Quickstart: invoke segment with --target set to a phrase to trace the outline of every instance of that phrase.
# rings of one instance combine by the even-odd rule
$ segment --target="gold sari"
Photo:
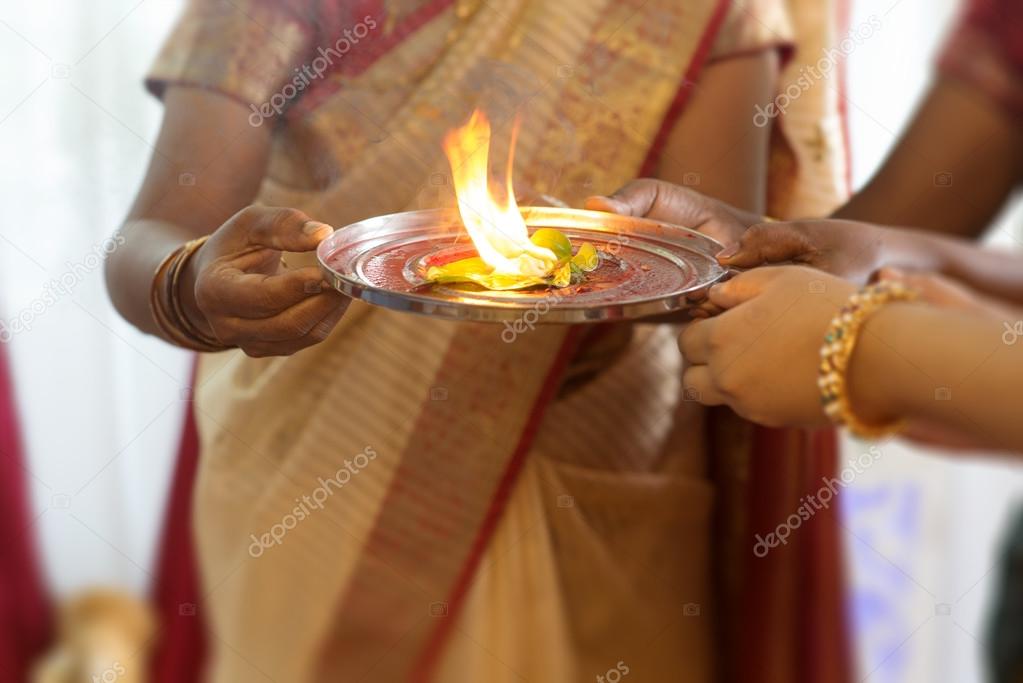
[[[371,308],[356,301],[327,341],[290,358],[252,359],[234,351],[201,359],[195,405],[201,452],[194,507],[196,540],[213,650],[212,681],[250,680],[260,673],[279,680],[571,681],[630,674],[638,681],[713,680],[717,665],[711,521],[715,490],[708,478],[702,412],[684,398],[674,329],[668,326],[539,327],[506,344],[497,326],[458,324]],[[519,111],[524,120],[516,152],[516,184],[578,205],[586,195],[610,191],[635,176],[652,155],[667,118],[679,113],[706,60],[785,41],[785,7],[779,2],[636,0],[332,3],[203,0],[192,3],[153,70],[150,87],[157,92],[170,83],[214,88],[251,106],[263,125],[276,125],[273,152],[258,202],[296,207],[337,227],[372,215],[453,203],[439,139],[476,105],[487,107],[499,133]],[[312,64],[346,27],[356,36],[364,35],[294,97],[280,116],[259,105],[279,100],[304,65]],[[343,462],[371,452],[340,484]]]

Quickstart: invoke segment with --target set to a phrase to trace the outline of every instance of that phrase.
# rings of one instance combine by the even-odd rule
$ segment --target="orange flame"
[[[515,121],[507,167],[506,196],[503,202],[496,199],[491,192],[488,175],[488,162],[491,131],[489,119],[477,108],[466,125],[450,132],[445,136],[443,147],[450,164],[461,219],[481,259],[499,275],[517,275],[543,277],[550,273],[558,261],[555,254],[549,249],[535,245],[529,239],[527,227],[515,200],[512,183],[513,154],[520,121]]]

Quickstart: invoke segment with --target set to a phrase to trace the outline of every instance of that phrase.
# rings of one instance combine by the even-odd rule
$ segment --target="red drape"
[[[4,348],[0,345],[0,677],[5,681],[25,681],[32,661],[40,655],[51,637],[51,609],[35,554],[34,535],[34,519],[30,516],[25,464],[13,395],[13,384]]]
[[[786,545],[774,547],[762,557],[753,552],[754,538],[767,536],[805,504],[802,497],[817,494],[826,481],[838,475],[838,437],[833,430],[806,432],[756,427],[748,496],[750,513],[749,536],[750,551],[743,555],[747,563],[743,599],[742,660],[738,680],[752,682],[811,681],[815,683],[848,683],[854,679],[851,631],[846,602],[846,582],[838,496],[826,508],[799,523]],[[782,649],[765,635],[781,628],[794,636]]]
[[[151,668],[153,683],[193,683],[200,680],[206,652],[206,643],[201,594],[192,533],[192,495],[199,455],[198,437],[193,413],[189,404],[175,471],[170,492],[156,570],[153,601],[159,625],[159,634],[155,646]]]

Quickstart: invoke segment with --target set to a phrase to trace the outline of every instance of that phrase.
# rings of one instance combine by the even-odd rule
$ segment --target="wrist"
[[[864,338],[883,343],[875,329],[867,330],[867,323],[894,302],[913,300],[917,294],[900,283],[883,282],[867,286],[852,295],[829,323],[821,351],[818,380],[824,412],[836,425],[846,427],[859,438],[876,439],[897,432],[902,426],[901,421],[890,419],[892,407],[888,405],[884,386],[877,387],[874,382],[887,384],[888,380],[872,372],[868,361],[885,357],[875,345],[864,352]],[[857,372],[860,406],[852,406],[854,359],[858,354],[860,367]]]
[[[213,334],[205,318],[198,309],[195,298],[195,270],[187,281],[185,274],[192,261],[192,257],[205,243],[207,236],[184,243],[167,255],[156,269],[150,291],[150,311],[156,326],[164,338],[179,346],[193,350],[209,352],[223,350],[229,347],[221,343]],[[183,294],[188,297],[188,305],[193,308],[194,320],[186,312]],[[201,328],[195,321],[201,321]]]
[[[902,392],[910,385],[909,378],[902,377],[907,363],[901,361],[904,351],[896,346],[900,338],[897,332],[899,322],[916,305],[906,302],[893,302],[883,306],[872,314],[863,324],[855,347],[850,356],[846,373],[850,406],[857,416],[870,424],[885,424],[895,422],[907,414],[905,397]]]
[[[199,272],[197,253],[184,264],[181,273],[176,294],[180,302],[182,313],[190,324],[207,336],[212,336],[212,328],[209,324],[204,314],[198,305],[195,291]],[[197,252],[201,251],[201,246]]]
[[[909,229],[882,227],[878,226],[879,241],[878,258],[878,267],[891,266],[911,269],[941,272],[944,264],[942,255],[933,242],[930,237]]]

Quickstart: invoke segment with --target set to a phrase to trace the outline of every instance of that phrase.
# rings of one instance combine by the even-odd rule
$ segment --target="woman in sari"
[[[580,0],[554,4],[528,0],[315,2],[194,0],[172,34],[147,83],[167,109],[149,172],[122,232],[127,242],[107,263],[112,298],[123,315],[143,330],[195,350],[241,349],[200,357],[194,403],[200,454],[192,507],[204,614],[210,638],[209,679],[499,681],[616,679],[705,681],[730,674],[749,680],[845,680],[845,661],[834,540],[811,533],[775,557],[754,594],[745,562],[742,486],[749,433],[736,428],[708,436],[695,402],[685,400],[672,327],[665,325],[538,328],[505,344],[497,326],[458,324],[380,310],[322,290],[311,252],[330,230],[372,215],[453,203],[440,138],[479,105],[489,111],[499,133],[521,112],[515,171],[516,185],[575,205],[642,172],[690,184],[754,212],[766,209],[769,156],[783,162],[787,184],[770,187],[777,201],[838,203],[840,155],[811,161],[799,131],[755,126],[750,112],[778,88],[780,52],[793,38],[781,1]],[[798,459],[775,470],[787,487],[755,490],[780,512],[798,498]],[[840,150],[830,130],[817,125],[830,106],[820,93],[800,101],[828,150]],[[825,597],[799,612],[791,607],[799,583]],[[742,600],[750,604],[752,633],[729,620]],[[750,669],[735,663],[735,647],[758,659]],[[730,513],[712,530],[714,505]],[[805,445],[791,437],[777,448]]]

